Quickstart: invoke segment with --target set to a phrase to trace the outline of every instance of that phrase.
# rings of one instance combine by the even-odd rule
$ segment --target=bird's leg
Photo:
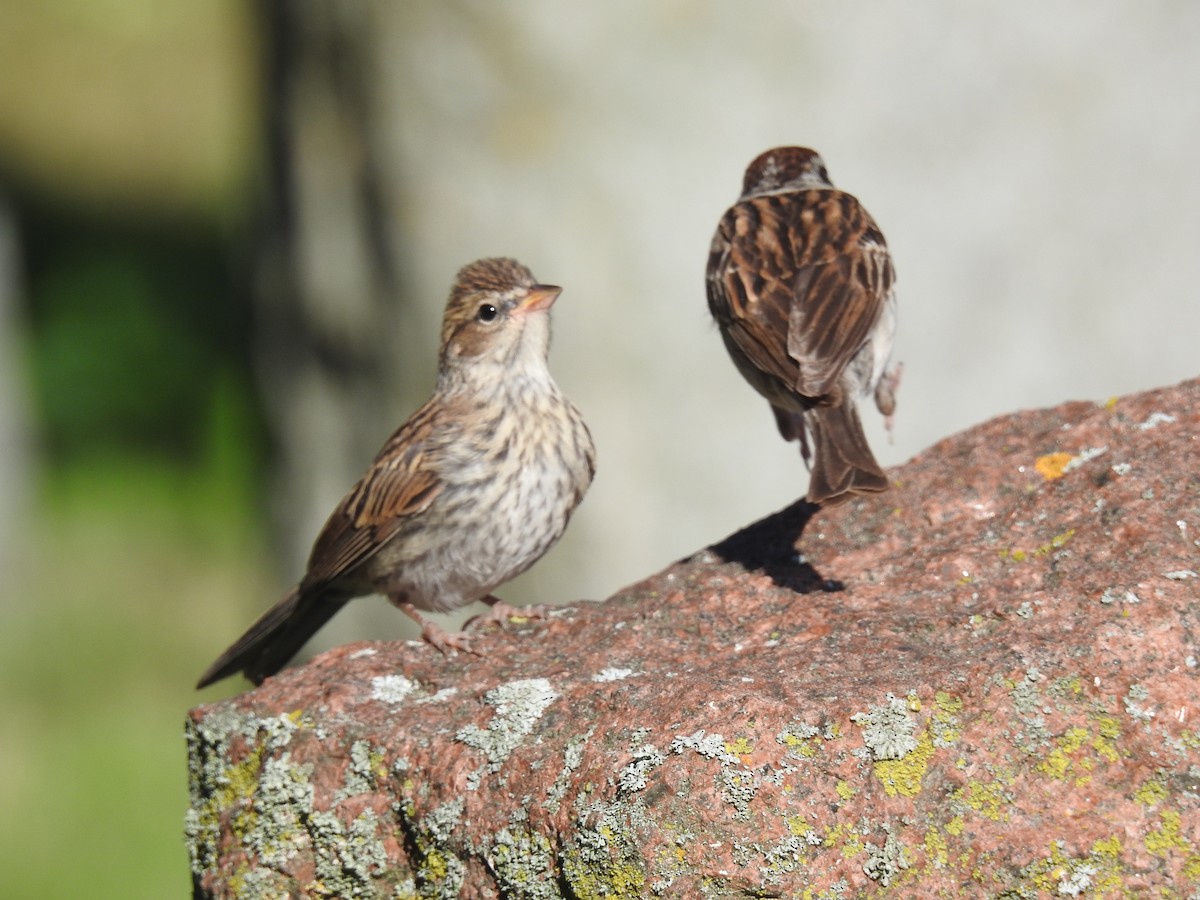
[[[422,627],[422,639],[432,645],[444,654],[450,655],[454,650],[478,655],[484,655],[472,646],[472,638],[464,632],[450,632],[424,616],[409,602],[388,597],[392,603]]]
[[[520,618],[543,619],[548,618],[550,614],[550,607],[542,604],[522,607],[514,607],[493,595],[489,595],[480,599],[490,607],[489,612],[473,617],[467,624],[467,629],[472,630],[493,623],[501,624],[514,617]]]
[[[897,362],[889,369],[884,372],[875,389],[875,401],[877,407],[884,417],[884,425],[889,437],[889,441],[894,441],[894,413],[896,405],[896,393],[898,389],[903,371],[903,362]]]

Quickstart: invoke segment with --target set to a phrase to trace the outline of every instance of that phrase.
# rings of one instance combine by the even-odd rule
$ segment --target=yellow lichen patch
[[[886,793],[890,796],[915,796],[920,792],[922,780],[928,767],[928,763],[935,750],[928,731],[922,731],[918,736],[916,747],[900,759],[890,760],[881,760],[874,763],[873,770],[882,783]]]
[[[1034,555],[1042,556],[1047,555],[1052,551],[1060,548],[1070,541],[1076,532],[1073,528],[1054,536],[1050,541],[1041,545],[1034,551]]]
[[[216,811],[227,808],[236,801],[251,797],[257,791],[263,759],[267,749],[265,744],[257,746],[241,763],[228,767],[221,781],[221,786],[214,796]]]
[[[953,817],[945,826],[945,831],[949,834],[956,837],[960,836],[963,832],[965,823],[962,815]]]
[[[1094,856],[1115,860],[1119,858],[1122,848],[1120,838],[1114,835],[1113,837],[1105,839],[1100,839],[1093,843],[1091,852]]]
[[[843,801],[847,801],[854,796],[856,792],[850,784],[844,780],[840,780],[835,784],[835,789],[839,796]]]
[[[1192,881],[1200,881],[1200,855],[1193,854],[1189,856],[1182,869],[1182,873],[1184,877]]]
[[[1092,742],[1092,746],[1100,757],[1109,762],[1117,762],[1121,756],[1114,742],[1121,736],[1120,724],[1116,719],[1110,716],[1101,716],[1096,719],[1098,734]]]
[[[986,783],[971,780],[961,792],[961,799],[969,807],[984,817],[994,821],[1007,821],[1009,817],[1007,807],[1010,802],[1001,784],[996,781]]]
[[[1133,798],[1140,804],[1147,807],[1156,806],[1167,799],[1168,793],[1165,785],[1160,779],[1151,779],[1146,782],[1134,792]]]
[[[927,831],[924,840],[925,851],[928,861],[933,868],[940,869],[945,868],[948,863],[948,847],[945,838],[937,828],[933,827]]]
[[[826,826],[822,844],[825,848],[836,849],[840,845],[841,855],[845,858],[850,858],[862,852],[864,848],[860,838],[843,823],[833,827]]]
[[[785,822],[791,835],[799,837],[805,835],[811,830],[807,820],[803,815],[794,815],[785,817]]]
[[[963,708],[963,701],[944,691],[938,691],[935,695],[935,704],[940,711],[951,714],[961,712]]]
[[[1073,755],[1087,742],[1089,735],[1088,731],[1081,727],[1072,727],[1056,741],[1055,749],[1050,752],[1047,757],[1038,763],[1037,770],[1057,780],[1062,780],[1066,778],[1072,767]]]
[[[1034,468],[1047,480],[1054,480],[1063,476],[1067,466],[1073,458],[1071,454],[1061,452],[1057,452],[1037,457]]]
[[[1181,817],[1178,812],[1171,810],[1165,810],[1160,813],[1161,827],[1147,833],[1144,839],[1144,844],[1148,852],[1156,856],[1165,857],[1173,850],[1177,850],[1187,853],[1192,849],[1181,833]]]
[[[736,741],[725,743],[725,749],[727,753],[741,757],[745,757],[753,753],[754,748],[750,741],[744,737],[739,737]],[[743,762],[748,761],[743,758]]]

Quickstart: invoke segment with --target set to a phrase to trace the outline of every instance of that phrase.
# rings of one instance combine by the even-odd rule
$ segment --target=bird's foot
[[[489,595],[482,600],[490,606],[489,611],[473,617],[467,622],[464,630],[473,631],[490,624],[497,624],[502,625],[510,619],[549,619],[551,607],[542,604],[522,607],[515,607],[502,600]]]
[[[427,618],[409,602],[393,602],[397,607],[421,626],[421,638],[445,655],[450,656],[457,652],[462,652],[482,656],[482,651],[473,647],[473,637],[464,631],[450,632],[435,622]]]

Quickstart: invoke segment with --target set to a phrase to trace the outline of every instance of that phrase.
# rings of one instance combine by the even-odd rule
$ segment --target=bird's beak
[[[552,306],[563,288],[557,286],[537,284],[531,287],[526,297],[518,304],[517,309],[522,312],[532,312],[546,310]]]

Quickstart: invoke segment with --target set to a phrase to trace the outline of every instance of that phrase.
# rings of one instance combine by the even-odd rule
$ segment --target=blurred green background
[[[198,699],[191,687],[198,671],[277,587],[267,560],[261,513],[267,440],[251,377],[250,308],[237,247],[254,204],[260,79],[255,10],[233,0],[167,4],[122,0],[0,3],[0,232],[0,346],[4,540],[0,627],[0,892],[8,897],[180,897],[190,891],[180,820],[187,801],[183,716]]]

